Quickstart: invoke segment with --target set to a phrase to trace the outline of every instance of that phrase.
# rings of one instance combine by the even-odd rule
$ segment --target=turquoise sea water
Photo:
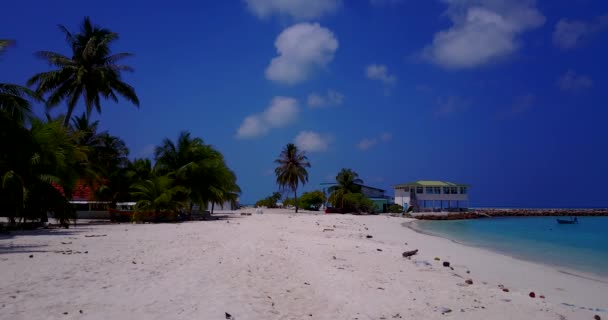
[[[419,221],[413,222],[412,227],[421,231],[450,239],[467,244],[487,248],[519,258],[567,268],[601,276],[608,277],[608,217],[579,217],[579,224],[569,225],[558,225],[555,217],[508,217],[506,218],[495,218],[447,221]]]

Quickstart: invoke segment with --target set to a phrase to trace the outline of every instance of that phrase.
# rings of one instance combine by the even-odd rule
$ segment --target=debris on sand
[[[407,251],[403,252],[402,256],[408,258],[406,257],[410,257],[417,254],[419,250],[417,249],[409,251]]]
[[[323,228],[323,232],[330,231],[334,231],[334,229],[328,228],[324,229]]]

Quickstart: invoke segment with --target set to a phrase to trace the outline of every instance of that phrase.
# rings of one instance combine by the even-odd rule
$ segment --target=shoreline
[[[421,220],[453,220],[476,219],[480,219],[494,217],[571,217],[575,216],[584,217],[603,217],[608,216],[608,209],[599,208],[587,209],[535,209],[519,208],[515,209],[507,208],[502,209],[498,208],[472,208],[466,211],[446,212],[423,212],[411,214],[412,217]]]
[[[478,249],[505,256],[525,262],[537,264],[540,266],[546,267],[565,274],[576,277],[605,284],[608,284],[608,276],[585,271],[562,265],[548,263],[540,260],[531,259],[524,255],[519,255],[493,248],[466,242],[456,240],[446,236],[420,229],[413,225],[418,221],[415,219],[401,223],[402,226],[418,233],[428,236],[448,240],[456,244],[464,246]]]

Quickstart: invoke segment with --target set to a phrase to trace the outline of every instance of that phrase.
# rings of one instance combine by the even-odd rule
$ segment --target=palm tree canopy
[[[330,193],[331,192],[339,189],[344,191],[346,193],[356,193],[361,191],[361,184],[363,184],[363,180],[359,178],[359,175],[354,170],[350,169],[343,168],[336,176],[336,181],[337,185],[329,188]]]
[[[183,206],[182,202],[178,200],[178,195],[187,191],[181,186],[174,186],[174,180],[167,176],[159,176],[148,180],[144,180],[133,184],[131,195],[137,200],[136,209],[142,211],[152,211],[157,212],[170,211],[174,211]]]
[[[308,182],[308,173],[306,169],[311,167],[310,163],[304,152],[299,150],[295,144],[289,143],[284,148],[275,162],[279,166],[275,169],[276,181],[280,188],[289,188],[295,192],[299,184],[304,184]]]
[[[155,157],[156,161],[155,170],[161,174],[170,174],[175,178],[175,182],[189,189],[189,200],[204,207],[210,201],[214,203],[236,200],[240,189],[236,183],[236,176],[227,166],[221,153],[205,143],[202,139],[195,137],[193,138],[189,132],[185,131],[180,133],[176,142],[166,138],[162,144],[155,149]]]
[[[363,180],[359,178],[359,174],[351,169],[342,168],[336,177],[336,185],[329,188],[328,191],[331,193],[328,200],[335,206],[338,205],[341,207],[343,206],[343,199],[346,194],[353,193],[357,193],[361,192],[361,184],[363,184]]]
[[[4,83],[0,83],[0,111],[12,119],[20,123],[25,121],[31,119],[32,115],[31,101],[41,101],[40,97],[33,91],[26,87],[14,84]],[[10,40],[0,40],[0,55],[8,47],[14,44],[14,41]]]
[[[91,114],[93,106],[97,112],[101,114],[101,99],[109,99],[117,103],[119,95],[139,107],[139,100],[133,87],[123,81],[121,75],[122,71],[132,71],[133,69],[126,65],[120,64],[121,60],[132,55],[128,53],[112,54],[110,46],[118,38],[118,34],[107,29],[92,24],[89,18],[85,17],[79,32],[74,34],[61,24],[59,28],[64,35],[71,50],[71,57],[66,56],[59,53],[47,51],[39,51],[36,55],[57,69],[39,73],[27,81],[29,86],[35,85],[37,94],[47,95],[47,108],[54,108],[63,101],[67,101],[67,112],[64,125],[68,124],[72,114],[81,96],[84,100],[87,114]]]
[[[4,39],[0,39],[0,54],[2,54],[6,48],[14,44],[14,41],[12,40]]]

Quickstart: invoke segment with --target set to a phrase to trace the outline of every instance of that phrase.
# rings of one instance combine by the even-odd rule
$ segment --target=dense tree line
[[[201,139],[184,130],[175,141],[166,138],[155,150],[154,159],[129,159],[129,150],[122,139],[99,129],[99,122],[89,120],[93,111],[101,113],[103,101],[109,100],[117,102],[120,97],[139,107],[139,99],[134,88],[122,80],[122,73],[134,70],[121,62],[131,53],[113,53],[110,46],[119,38],[118,34],[108,29],[93,25],[86,17],[77,32],[72,32],[60,24],[59,29],[64,34],[69,50],[68,54],[45,51],[36,52],[36,56],[48,62],[52,70],[40,72],[29,79],[26,86],[0,82],[0,199],[2,215],[8,217],[10,223],[45,220],[49,213],[65,225],[76,216],[70,201],[77,187],[82,184],[92,189],[94,200],[107,201],[111,209],[120,201],[137,201],[136,211],[170,216],[181,210],[191,214],[194,207],[204,208],[210,203],[236,202],[240,190],[235,175],[228,167],[221,153]],[[54,118],[47,112],[59,106],[65,106],[65,113]],[[39,105],[46,106],[46,117],[35,117],[34,107]],[[0,40],[0,54],[16,42],[10,40]],[[72,116],[79,103],[84,104],[85,112],[79,116]]]

